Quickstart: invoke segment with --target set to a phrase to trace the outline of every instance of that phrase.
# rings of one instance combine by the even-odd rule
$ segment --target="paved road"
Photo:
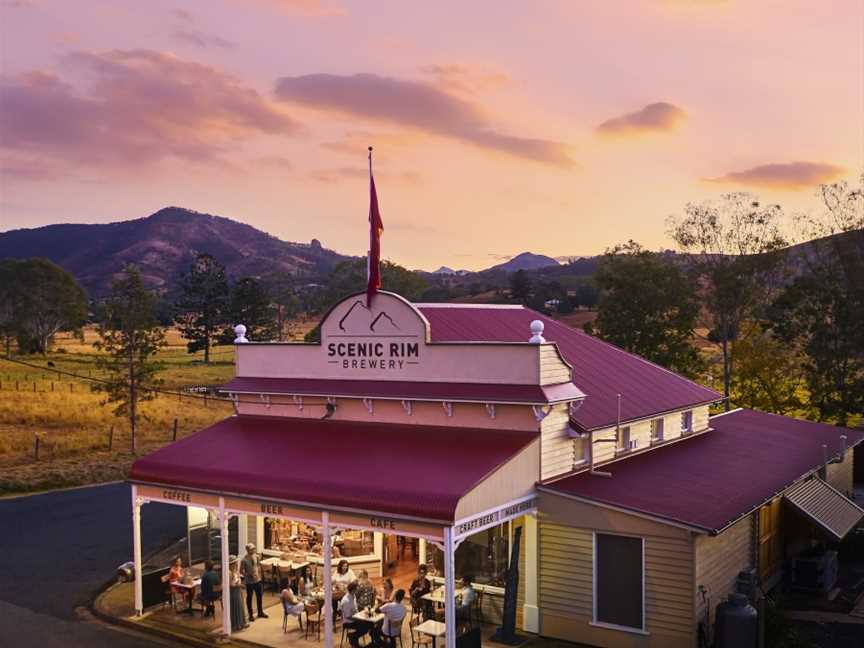
[[[115,567],[132,558],[130,487],[124,483],[99,486],[12,499],[0,500],[0,600],[0,648],[8,646],[109,646],[121,648],[138,648],[166,644],[115,630],[94,622],[82,621],[79,608],[86,605],[100,587],[113,576]],[[145,554],[184,535],[186,509],[153,503],[146,506],[142,514],[142,546]]]

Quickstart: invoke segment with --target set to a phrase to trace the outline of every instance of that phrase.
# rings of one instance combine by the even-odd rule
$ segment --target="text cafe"
[[[321,320],[319,343],[260,343],[238,334],[235,377],[220,389],[232,399],[235,415],[136,461],[131,470],[135,568],[133,620],[141,625],[182,624],[186,631],[268,645],[428,645],[444,648],[512,643],[536,635],[599,646],[692,647],[716,611],[699,593],[708,589],[715,604],[732,592],[738,572],[765,570],[768,579],[785,567],[781,556],[769,567],[751,547],[761,508],[784,496],[784,488],[828,489],[842,499],[846,518],[822,522],[806,543],[839,541],[860,518],[857,507],[843,496],[847,472],[837,469],[864,435],[747,410],[708,417],[718,393],[523,307],[467,304],[412,304],[394,293],[378,292],[369,307],[363,294],[338,302]],[[187,507],[188,533],[173,552],[142,556],[141,534],[150,501]],[[757,461],[762,467],[792,459],[764,454],[761,444],[744,453],[734,450],[756,426],[762,434],[786,434],[797,463],[762,471],[751,465],[751,479],[729,485],[730,462]],[[737,490],[706,506],[704,494],[722,487]],[[709,569],[719,555],[728,556],[721,574]]]

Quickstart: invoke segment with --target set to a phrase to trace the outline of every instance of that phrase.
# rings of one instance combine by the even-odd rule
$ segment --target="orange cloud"
[[[349,76],[326,74],[313,74],[277,79],[275,91],[277,98],[311,108],[351,115],[358,118],[390,123],[472,144],[485,149],[560,167],[573,167],[575,162],[569,157],[567,145],[556,141],[516,136],[496,130],[479,106],[450,94],[431,84],[369,74],[357,74]]]
[[[320,0],[240,0],[241,2],[252,3],[273,8],[279,11],[290,15],[306,17],[328,17],[345,15],[347,12],[345,7],[326,5]]]
[[[733,184],[772,189],[798,190],[836,180],[846,172],[845,168],[826,163],[796,161],[789,163],[771,163],[757,166],[740,171],[730,172],[720,177],[706,179],[710,182]]]
[[[310,177],[316,181],[328,184],[333,184],[341,182],[345,180],[361,180],[366,181],[368,178],[368,170],[360,165],[356,167],[340,167],[328,169],[320,169],[310,173]],[[375,177],[379,179],[386,179],[390,181],[399,181],[413,184],[419,182],[420,178],[420,174],[413,172],[408,172],[392,173],[375,169]]]
[[[473,94],[494,89],[510,83],[512,79],[506,73],[483,69],[477,69],[457,64],[448,64],[444,65],[432,64],[420,68],[421,73],[428,75],[434,78],[438,86],[449,92],[465,94]]]
[[[648,105],[637,111],[608,119],[595,128],[597,133],[607,136],[616,136],[673,131],[686,117],[686,113],[680,108],[670,103],[664,102],[657,102]]]
[[[299,131],[299,124],[284,113],[281,107],[263,98],[252,88],[219,69],[151,50],[113,51],[105,52],[75,52],[65,60],[90,80],[90,86],[80,90],[51,72],[39,71],[15,77],[0,77],[0,103],[3,107],[4,126],[0,131],[0,146],[9,151],[91,166],[130,169],[171,157],[197,162],[224,162],[226,152],[237,149],[239,138],[258,133],[290,135]]]

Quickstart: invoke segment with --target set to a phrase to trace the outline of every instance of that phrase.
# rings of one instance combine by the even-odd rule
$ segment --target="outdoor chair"
[[[303,631],[302,615],[305,608],[301,609],[294,608],[282,597],[281,602],[283,610],[283,633],[287,633],[288,617],[291,616],[296,616],[298,621],[299,629]]]
[[[320,641],[321,623],[322,619],[321,608],[317,603],[310,603],[305,606],[306,625],[304,638],[308,640],[310,632],[313,633],[317,641]]]
[[[409,622],[409,626],[411,633],[412,648],[426,648],[432,645],[432,637],[419,632],[416,629],[423,621],[418,619],[417,620],[413,619]]]
[[[384,635],[391,647],[396,648],[397,640],[399,648],[404,648],[402,640],[402,627],[405,616],[398,623],[396,628],[390,627],[389,630],[389,634]]]

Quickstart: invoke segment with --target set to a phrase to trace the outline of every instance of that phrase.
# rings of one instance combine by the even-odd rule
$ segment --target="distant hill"
[[[520,270],[534,270],[549,266],[556,266],[560,265],[559,261],[551,257],[536,254],[529,252],[524,252],[513,257],[509,260],[486,269],[485,271],[501,271],[512,272]]]
[[[178,207],[167,207],[145,218],[105,224],[60,224],[0,233],[0,259],[11,258],[46,257],[74,275],[93,298],[106,294],[114,277],[126,264],[135,263],[150,286],[169,293],[176,288],[179,278],[199,252],[210,253],[225,266],[229,277],[262,276],[280,270],[315,279],[327,273],[339,262],[350,258],[323,247],[314,238],[309,244],[286,242],[248,225],[226,218],[202,213]]]
[[[427,274],[440,275],[463,275],[470,274],[470,271],[461,269],[459,270],[455,270],[447,266],[442,266],[435,270]]]

